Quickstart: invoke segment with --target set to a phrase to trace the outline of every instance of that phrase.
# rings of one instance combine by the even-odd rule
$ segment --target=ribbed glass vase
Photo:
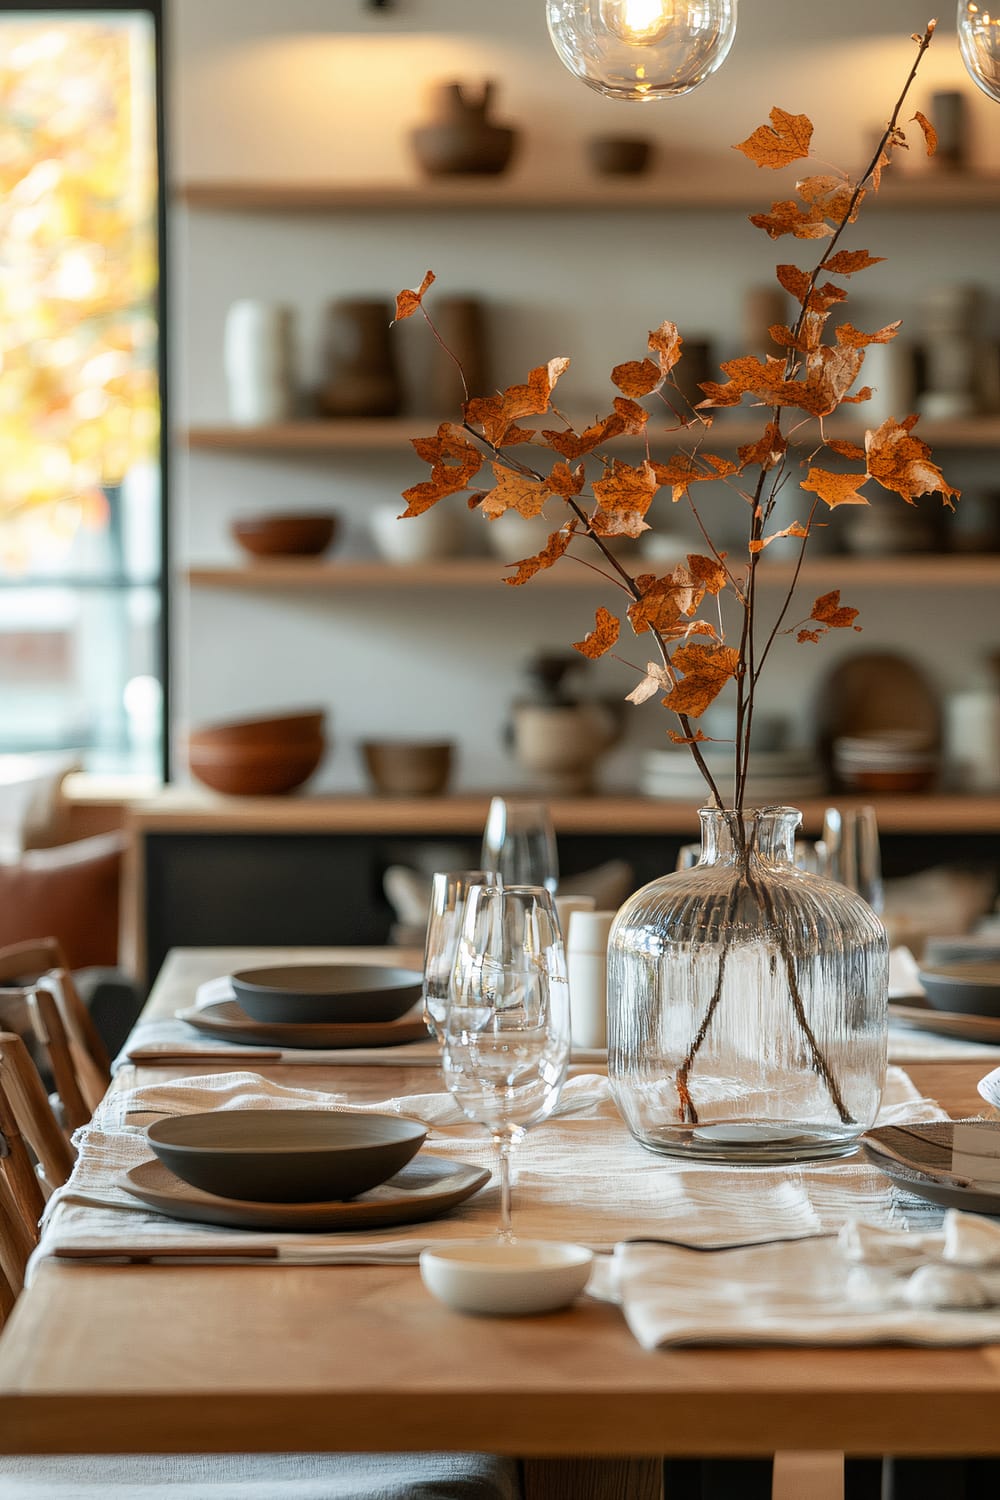
[[[625,902],[612,927],[608,953],[609,1072],[613,1094],[630,1131],[644,1146],[667,1154],[712,1160],[768,1163],[844,1155],[877,1117],[886,1067],[888,944],[884,927],[866,902],[844,886],[794,867],[794,839],[802,814],[785,806],[742,815],[715,809],[701,810],[702,846],[698,864],[650,883]]]

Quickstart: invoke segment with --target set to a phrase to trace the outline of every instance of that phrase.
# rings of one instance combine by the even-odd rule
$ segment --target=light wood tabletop
[[[644,1353],[614,1307],[587,1300],[549,1317],[498,1319],[463,1318],[429,1298],[414,1266],[215,1266],[69,1265],[47,1260],[23,1295],[0,1342],[0,1452],[380,1450],[475,1449],[526,1456],[753,1455],[785,1449],[877,1454],[1000,1454],[1000,1348],[688,1349]],[[427,1086],[428,1068],[316,1066],[259,1068],[281,1082],[346,1091],[359,1100]],[[172,955],[150,1002],[155,1013],[190,1002],[193,984],[258,956],[250,950],[193,950]],[[913,1064],[908,1070],[919,1088],[957,1115],[978,1112],[975,1085],[988,1063]],[[120,1073],[118,1086],[192,1073],[190,1065]]]

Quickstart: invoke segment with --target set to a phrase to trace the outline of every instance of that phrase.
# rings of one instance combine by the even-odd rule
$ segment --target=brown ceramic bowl
[[[895,769],[853,768],[849,771],[839,767],[837,777],[846,788],[862,791],[890,794],[917,794],[929,791],[935,782],[937,771],[936,766],[907,769]]]
[[[374,741],[363,743],[360,747],[369,777],[376,792],[384,795],[407,796],[433,796],[445,790],[450,775],[453,747],[450,742]]]
[[[320,764],[326,744],[320,735],[313,738],[290,744],[280,742],[236,746],[188,743],[188,763],[192,775],[213,789],[229,795],[248,796],[278,795],[290,791],[304,783]]]
[[[244,550],[257,557],[288,556],[315,556],[324,552],[333,542],[338,526],[338,518],[334,513],[316,513],[302,514],[273,513],[237,518],[230,523],[230,534]]]
[[[295,745],[322,739],[325,717],[324,710],[307,710],[301,712],[271,717],[231,721],[200,727],[191,731],[189,737],[189,746],[247,748],[255,746]]]
[[[598,174],[611,176],[640,174],[648,168],[652,154],[652,142],[647,138],[614,136],[592,138],[585,144],[590,167]]]

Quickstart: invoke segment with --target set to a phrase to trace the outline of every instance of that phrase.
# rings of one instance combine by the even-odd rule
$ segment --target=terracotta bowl
[[[380,794],[402,796],[430,796],[439,794],[445,789],[450,774],[453,748],[452,743],[408,741],[372,741],[363,743],[360,748],[369,777],[375,791]]]
[[[289,746],[322,739],[325,717],[324,710],[306,710],[301,712],[271,717],[231,721],[200,727],[189,732],[188,742],[191,747],[249,747],[262,745],[273,746],[280,744]]]
[[[304,783],[320,764],[326,744],[320,735],[293,743],[278,742],[241,745],[188,743],[188,765],[193,776],[215,790],[231,795],[248,796],[278,795],[290,791]]]
[[[242,548],[254,556],[315,556],[324,552],[334,540],[339,522],[335,513],[316,513],[303,514],[272,513],[236,518],[230,524],[231,535]]]

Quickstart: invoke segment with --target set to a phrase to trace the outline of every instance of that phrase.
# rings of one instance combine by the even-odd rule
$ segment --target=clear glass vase
[[[614,1098],[633,1136],[654,1151],[700,1159],[768,1163],[844,1155],[877,1117],[886,1067],[888,947],[885,929],[869,905],[846,887],[794,867],[794,841],[801,814],[784,806],[743,815],[703,808],[700,862],[648,884],[625,902],[611,930],[608,954],[609,1072]]]

